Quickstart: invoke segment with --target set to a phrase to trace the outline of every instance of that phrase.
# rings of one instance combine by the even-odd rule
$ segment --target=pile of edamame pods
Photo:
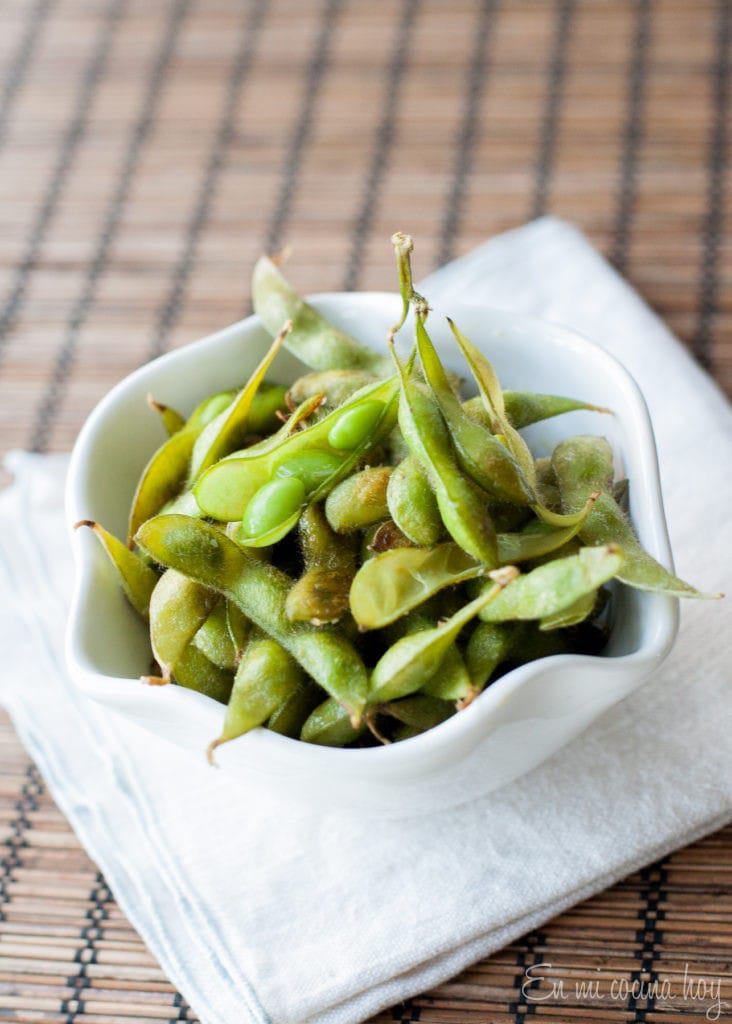
[[[455,376],[445,371],[427,329],[428,304],[412,287],[410,236],[394,235],[403,313],[377,354],[332,325],[293,291],[274,262],[261,258],[253,274],[254,311],[275,340],[244,387],[209,396],[187,417],[152,401],[169,436],[144,468],[131,507],[127,544],[88,520],[113,564],[129,601],[149,622],[154,668],[146,683],[188,686],[227,706],[222,730],[208,751],[259,726],[312,743],[341,746],[405,740],[439,724],[468,705],[497,676],[513,666],[556,653],[602,650],[610,619],[610,581],[681,597],[705,596],[658,564],[639,544],[625,510],[627,482],[613,480],[613,450],[600,435],[567,437],[548,458],[535,459],[519,431],[532,423],[578,409],[607,413],[575,398],[503,391],[488,358],[450,321],[450,325],[479,395],[463,401]],[[265,378],[282,345],[312,370],[287,388]],[[407,360],[398,358],[392,342],[413,310],[415,339]]]

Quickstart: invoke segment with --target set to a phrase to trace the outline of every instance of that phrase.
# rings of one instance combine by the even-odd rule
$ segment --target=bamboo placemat
[[[226,0],[4,0],[0,4],[0,181],[3,227],[0,237],[0,428],[4,447],[67,450],[86,414],[110,385],[149,357],[227,324],[247,311],[248,272],[260,251],[292,245],[289,274],[303,290],[394,287],[389,235],[398,227],[416,235],[419,273],[532,216],[549,211],[577,222],[638,288],[728,391],[732,391],[732,263],[728,180],[732,6],[725,0]],[[601,1022],[703,1020],[718,998],[732,1007],[732,828],[667,858],[571,911],[433,992],[378,1016],[377,1021],[481,1024],[534,1018]],[[4,717],[0,718],[0,1020],[95,1023],[193,1019],[153,962],[47,794]],[[527,989],[526,971],[543,976]]]

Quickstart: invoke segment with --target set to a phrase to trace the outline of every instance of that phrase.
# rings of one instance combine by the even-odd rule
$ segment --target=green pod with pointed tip
[[[243,735],[266,722],[274,712],[288,702],[303,685],[304,677],[302,670],[293,657],[276,641],[259,633],[251,639],[236,671],[221,734],[212,746],[217,746]]]
[[[75,526],[87,526],[93,530],[114,569],[123,592],[134,609],[146,619],[149,615],[150,598],[158,581],[158,575],[143,559],[138,553],[132,550],[99,524],[90,520],[83,520]]]
[[[317,371],[346,370],[364,370],[377,376],[387,376],[390,372],[389,361],[361,344],[348,334],[331,324],[316,310],[297,294],[271,259],[262,256],[256,263],[252,279],[252,305],[266,330],[273,336],[279,331],[286,320],[291,320],[293,325],[285,346],[307,366]]]
[[[694,587],[672,574],[643,549],[631,525],[612,495],[613,477],[613,455],[609,443],[603,438],[591,434],[567,439],[556,447],[552,456],[552,463],[557,479],[564,509],[569,513],[576,510],[592,491],[601,491],[600,495],[580,532],[580,536],[584,543],[592,545],[620,544],[626,557],[616,573],[619,580],[633,587],[667,594],[671,596],[701,598],[715,596],[702,594]]]

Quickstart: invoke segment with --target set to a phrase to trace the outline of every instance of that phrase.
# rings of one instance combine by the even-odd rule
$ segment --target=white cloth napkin
[[[17,454],[8,459],[17,481],[0,496],[0,643],[5,664],[0,695],[58,804],[103,872],[117,900],[172,980],[206,1024],[349,1024],[435,984],[640,866],[721,826],[732,816],[732,768],[728,612],[723,606],[693,601],[684,607],[682,633],[675,651],[656,678],[533,773],[482,800],[436,816],[366,823],[275,806],[250,788],[136,729],[78,694],[64,672],[63,629],[72,572],[61,510],[64,459]],[[730,587],[732,418],[722,395],[645,305],[571,226],[547,218],[495,239],[429,278],[423,289],[444,307],[452,296],[528,311],[578,327],[622,359],[646,391],[658,437],[671,534],[679,572],[710,592]]]

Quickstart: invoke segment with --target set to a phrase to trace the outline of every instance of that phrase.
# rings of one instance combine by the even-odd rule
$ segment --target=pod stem
[[[403,325],[408,315],[410,305],[414,305],[415,315],[421,322],[425,321],[429,312],[429,306],[426,299],[414,290],[411,265],[411,256],[414,246],[412,237],[398,230],[391,238],[391,242],[395,250],[402,301],[402,313],[399,322],[390,329],[388,336],[389,344],[393,342],[394,337]]]

